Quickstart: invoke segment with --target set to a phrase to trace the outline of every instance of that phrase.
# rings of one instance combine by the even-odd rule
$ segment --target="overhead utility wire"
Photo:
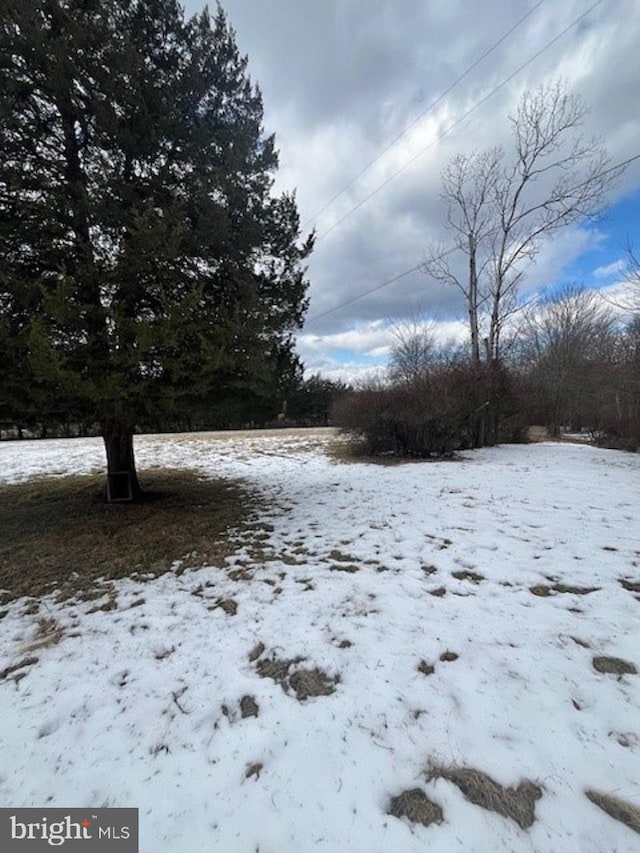
[[[344,307],[357,301],[366,296],[392,284],[412,273],[417,271],[422,267],[422,263],[417,265],[374,287],[369,289],[346,301],[339,304],[328,310],[313,316],[305,322],[305,326],[309,323],[314,322]]]
[[[417,159],[451,133],[451,131],[467,118],[529,65],[556,43],[568,32],[576,26],[604,1],[597,0],[590,7],[544,46],[498,84],[486,95],[478,101],[462,115],[457,118],[452,124],[435,139],[421,149],[402,166],[331,226],[319,235],[316,240],[316,244],[334,230],[403,172]]]
[[[546,1],[540,0],[487,50],[458,76],[440,96],[421,112],[372,159],[346,184],[328,201],[302,224],[301,230],[305,229],[307,225],[314,221],[326,210],[379,160],[401,140],[405,135],[429,113],[433,111],[456,86],[461,82],[480,64],[487,58]]]
[[[321,313],[314,315],[306,320],[305,326],[357,301],[396,282],[410,274],[419,270],[423,267],[423,262],[374,287],[367,290]],[[640,160],[640,153],[639,153],[615,164],[603,172],[603,176],[617,170],[621,170],[625,168],[633,162]],[[457,246],[453,246],[441,253],[441,257],[445,257],[459,250]],[[576,189],[584,185],[586,181],[576,187]]]

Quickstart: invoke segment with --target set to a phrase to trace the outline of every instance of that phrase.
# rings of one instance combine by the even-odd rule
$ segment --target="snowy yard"
[[[599,791],[640,807],[640,673],[640,582],[640,457],[570,444],[507,446],[468,453],[463,461],[390,465],[340,462],[324,452],[331,436],[321,431],[262,435],[140,437],[136,443],[139,468],[157,464],[195,468],[205,476],[244,480],[266,499],[226,567],[165,575],[149,581],[118,581],[117,609],[92,611],[96,602],[44,603],[36,616],[20,600],[7,605],[0,626],[0,796],[4,806],[127,806],[140,808],[141,853],[425,853],[518,851],[596,853],[640,850],[640,835],[585,796]],[[82,440],[0,444],[0,477],[15,482],[43,473],[88,472],[104,464],[100,441]],[[400,815],[413,789],[420,789],[433,805],[412,795],[429,826]]]

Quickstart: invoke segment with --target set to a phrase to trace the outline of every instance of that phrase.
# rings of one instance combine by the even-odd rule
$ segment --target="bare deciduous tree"
[[[628,239],[626,245],[626,268],[624,274],[625,279],[631,287],[625,298],[621,307],[630,314],[632,314],[634,319],[640,317],[640,257],[637,253],[632,242]]]
[[[495,229],[494,202],[500,167],[504,154],[501,148],[497,147],[484,151],[465,155],[458,155],[451,160],[443,172],[441,198],[447,203],[447,227],[453,238],[453,246],[448,249],[443,246],[429,247],[423,269],[432,277],[444,283],[454,285],[464,294],[467,304],[472,360],[477,363],[480,359],[480,340],[479,315],[487,296],[480,293],[480,282],[484,277],[490,258],[485,248]],[[453,253],[462,253],[468,259],[464,275],[457,275],[448,259]]]
[[[433,278],[460,287],[466,299],[470,326],[472,361],[481,359],[480,334],[484,323],[487,360],[497,361],[501,353],[501,336],[506,318],[519,309],[518,290],[528,266],[535,260],[543,241],[562,228],[598,214],[604,205],[608,191],[622,170],[613,167],[599,140],[578,133],[588,110],[581,97],[567,92],[561,82],[524,94],[512,121],[514,152],[508,155],[500,148],[453,158],[442,175],[442,197],[448,208],[447,227],[452,236],[452,245],[428,248],[422,269]],[[466,269],[463,277],[457,273],[453,257],[464,256]]]
[[[437,348],[434,332],[435,325],[433,321],[428,320],[419,311],[415,311],[408,316],[394,322],[391,328],[394,339],[389,366],[390,379],[395,382],[411,382],[421,377],[432,364]]]
[[[521,358],[529,363],[531,374],[545,401],[547,425],[552,435],[558,435],[563,427],[568,425],[575,429],[585,426],[593,427],[602,404],[610,389],[613,368],[617,360],[619,343],[615,314],[599,300],[596,293],[579,285],[571,284],[548,296],[544,296],[526,310]]]

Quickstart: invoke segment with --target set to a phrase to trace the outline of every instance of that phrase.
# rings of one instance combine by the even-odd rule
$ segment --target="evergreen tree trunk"
[[[142,495],[137,476],[133,444],[133,427],[115,418],[103,422],[102,433],[107,459],[107,472],[109,480],[109,487],[107,491],[108,500],[138,500]]]

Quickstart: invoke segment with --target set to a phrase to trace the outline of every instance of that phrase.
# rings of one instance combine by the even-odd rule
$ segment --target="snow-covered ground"
[[[88,612],[96,603],[44,604],[39,615],[55,620],[60,640],[33,650],[38,618],[15,601],[0,622],[0,670],[30,655],[39,661],[0,681],[0,800],[4,806],[128,806],[140,808],[141,853],[415,853],[516,851],[598,853],[640,850],[640,835],[602,811],[584,795],[591,788],[640,805],[640,675],[596,672],[593,657],[616,657],[640,666],[640,553],[640,457],[564,443],[508,446],[469,453],[463,461],[392,466],[339,462],[324,453],[328,434],[303,432],[298,435],[140,437],[137,441],[139,468],[159,464],[195,468],[207,476],[243,479],[264,495],[265,503],[225,569],[205,569],[143,582],[120,581],[117,610]],[[15,482],[41,473],[87,472],[104,464],[100,442],[87,440],[0,444],[0,477]],[[426,781],[432,765],[476,768],[508,788],[527,778],[541,789],[530,829],[467,800],[458,786],[443,778]],[[443,821],[426,826],[387,814],[392,798],[417,787],[442,808]],[[305,673],[328,694],[304,698]],[[563,591],[567,587],[597,588],[592,592]]]

